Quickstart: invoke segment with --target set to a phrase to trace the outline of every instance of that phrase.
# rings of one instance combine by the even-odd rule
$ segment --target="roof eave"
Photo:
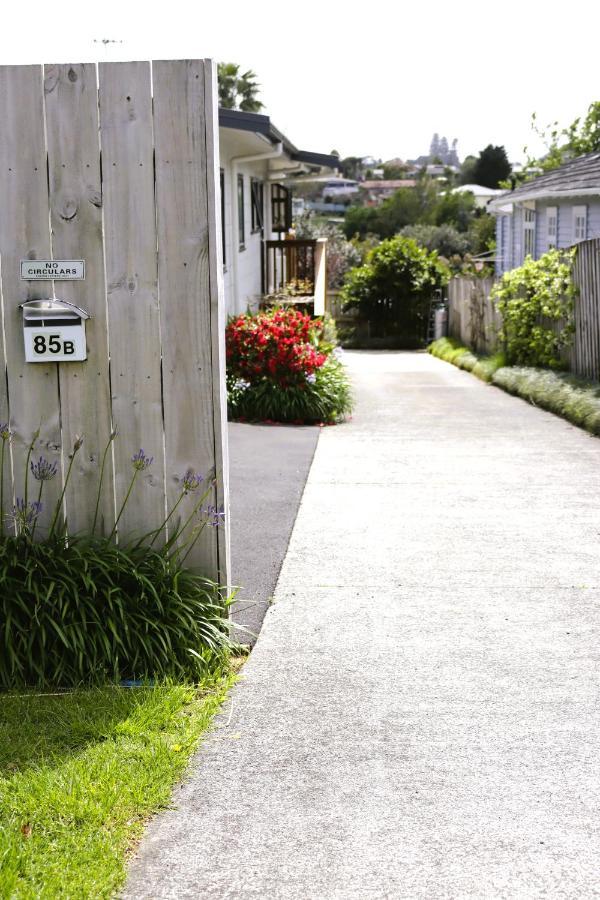
[[[219,108],[219,126],[221,127],[257,133],[267,138],[274,144],[282,143],[286,153],[292,160],[314,166],[326,166],[332,168],[339,168],[339,158],[336,156],[299,150],[295,145],[272,124],[269,116],[261,114],[223,108]]]
[[[518,192],[510,192],[494,199],[488,204],[491,210],[495,210],[507,202],[516,203],[532,200],[553,199],[587,196],[600,196],[600,186],[588,188],[571,188],[562,190],[554,189]]]

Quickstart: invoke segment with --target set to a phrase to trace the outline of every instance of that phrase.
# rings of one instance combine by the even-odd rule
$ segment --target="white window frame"
[[[550,206],[546,208],[546,223],[547,245],[547,249],[557,248],[558,244],[558,207],[554,206]]]
[[[574,206],[572,211],[573,215],[573,243],[577,243],[587,239],[587,205],[580,205],[578,206]]]
[[[528,255],[535,259],[535,237],[536,217],[535,204],[525,204],[523,210],[523,261]]]

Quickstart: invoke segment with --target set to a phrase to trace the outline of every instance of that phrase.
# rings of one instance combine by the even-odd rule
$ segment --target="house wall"
[[[598,198],[582,197],[570,197],[566,200],[550,199],[536,202],[535,256],[536,260],[548,250],[547,227],[547,207],[557,207],[558,248],[568,248],[574,244],[573,223],[573,206],[585,206],[587,210],[587,230],[586,239],[600,238],[600,194]],[[496,224],[496,235],[497,245],[502,248],[502,259],[496,262],[496,273],[500,274],[523,263],[523,208],[515,203],[513,214],[498,214]]]
[[[265,237],[270,234],[270,194],[268,176],[268,160],[259,160],[252,162],[232,162],[233,158],[241,155],[235,141],[235,131],[222,128],[220,132],[220,166],[224,173],[224,210],[225,214],[224,245],[224,285],[227,316],[245,312],[248,308],[256,310],[260,301],[262,286],[262,236],[260,230],[252,231],[251,194],[251,178],[258,178],[264,182],[264,199]],[[244,199],[245,239],[243,248],[239,245],[237,211],[237,174],[244,176]],[[270,149],[265,143],[265,153]]]

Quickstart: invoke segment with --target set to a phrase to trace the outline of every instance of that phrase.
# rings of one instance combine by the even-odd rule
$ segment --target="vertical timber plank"
[[[90,530],[94,514],[102,456],[111,431],[106,304],[102,223],[102,201],[96,68],[95,64],[64,64],[45,66],[46,117],[51,216],[54,258],[85,259],[85,281],[55,282],[56,296],[81,306],[93,316],[86,328],[88,355],[86,362],[59,363],[64,465],[77,435],[83,435],[84,443],[77,456],[72,479],[65,497],[69,529],[72,533]],[[108,456],[98,520],[111,530],[114,512],[111,460]]]
[[[126,493],[131,475],[131,455],[141,448],[154,458],[154,464],[138,477],[135,492],[119,524],[120,535],[141,534],[158,527],[165,516],[163,430],[161,380],[161,357],[155,213],[151,71],[149,62],[100,64],[100,115],[103,181],[106,273],[107,284],[113,420],[119,433],[114,446],[116,495],[118,507]]]
[[[44,128],[43,72],[41,66],[0,66],[0,119],[2,130],[0,142],[0,195],[2,206],[0,221],[0,250],[4,329],[5,333],[8,398],[13,439],[14,490],[17,496],[23,496],[26,450],[35,431],[41,429],[36,449],[52,461],[59,461],[61,445],[57,364],[26,363],[24,353],[22,315],[17,305],[25,300],[51,296],[51,282],[28,282],[20,280],[19,262],[21,258],[42,259],[51,257],[48,199],[47,161]],[[52,509],[61,491],[60,477],[56,477],[44,486],[44,509],[39,520],[41,534],[50,521]],[[29,497],[36,495],[37,483],[30,485]]]
[[[206,148],[209,222],[214,224],[209,229],[209,270],[212,350],[213,398],[217,505],[225,510],[225,523],[217,529],[219,583],[229,589],[231,581],[230,557],[229,484],[229,468],[225,355],[225,330],[226,318],[223,277],[222,234],[221,221],[219,156],[218,135],[217,69],[213,61],[205,59],[205,100]]]
[[[205,98],[204,91],[205,74],[203,60],[153,62],[154,116],[158,258],[161,323],[167,500],[170,509],[179,495],[182,476],[189,467],[206,475],[213,475],[215,462],[209,249],[209,227],[215,231],[215,222],[208,222]],[[217,581],[219,576],[216,529],[206,527],[187,563]],[[196,495],[190,495],[180,507],[184,519],[193,506]],[[211,502],[217,502],[213,491]]]

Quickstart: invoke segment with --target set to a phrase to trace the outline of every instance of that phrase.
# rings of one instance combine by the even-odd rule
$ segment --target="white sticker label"
[[[20,260],[20,276],[22,280],[85,280],[85,260]]]

